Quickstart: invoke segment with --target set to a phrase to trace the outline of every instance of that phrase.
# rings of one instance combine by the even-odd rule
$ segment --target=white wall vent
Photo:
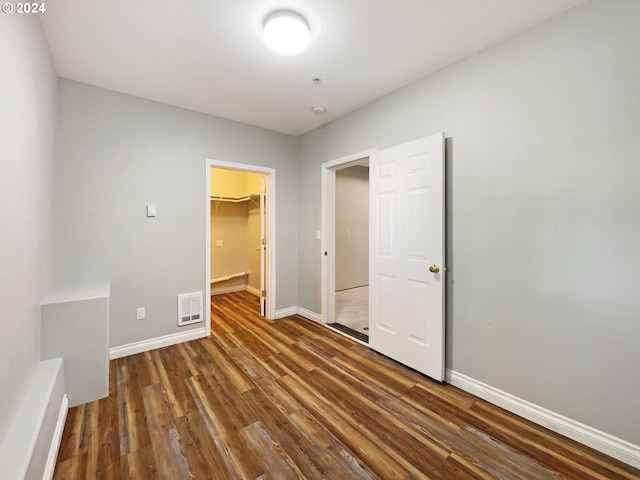
[[[178,295],[178,326],[182,326],[191,324],[201,322],[203,318],[203,292],[195,292]]]

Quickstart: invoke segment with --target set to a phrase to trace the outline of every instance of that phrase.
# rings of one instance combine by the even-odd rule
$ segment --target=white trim
[[[280,319],[289,316],[296,315],[298,307],[287,307],[289,308],[281,309],[276,311],[275,319]]]
[[[256,296],[261,297],[261,293],[260,289],[247,285],[246,287],[246,291]]]
[[[335,259],[333,253],[335,250],[335,189],[336,177],[335,170],[331,169],[329,165],[322,164],[322,203],[321,236],[321,313],[325,323],[331,323],[335,317]],[[332,255],[324,255],[324,252],[330,252]],[[330,164],[334,162],[327,162]]]
[[[336,170],[343,168],[346,168],[352,165],[346,165],[352,163],[355,165],[358,164],[358,161],[371,156],[379,150],[376,146],[375,148],[368,149],[357,153],[352,154],[330,161],[323,163],[321,167],[329,169],[337,167]]]
[[[222,294],[239,292],[247,290],[247,287],[243,284],[239,285],[236,285],[216,287],[211,288],[211,296],[219,295]]]
[[[323,163],[321,167],[322,197],[321,244],[320,249],[321,259],[321,323],[331,322],[335,317],[335,199],[335,185],[336,171],[357,164],[361,160],[374,154],[378,149],[374,148]],[[324,252],[329,252],[325,257]]]
[[[322,315],[321,315],[317,313],[301,307],[296,307],[296,314],[313,321],[320,324],[324,324]]]
[[[276,319],[278,319],[294,315],[298,315],[315,322],[320,324],[324,323],[321,315],[317,313],[302,307],[294,306],[283,309],[278,310],[276,313]]]
[[[68,396],[64,394],[61,405],[52,440],[43,475],[43,480],[52,480],[55,469],[56,462],[68,412],[69,404]]]
[[[260,298],[261,294],[260,289],[247,285],[242,284],[240,285],[235,285],[219,287],[213,287],[211,290],[211,296],[219,295],[222,294],[239,292],[246,291]]]
[[[589,426],[568,418],[510,394],[454,371],[447,368],[446,373],[446,381],[452,385],[535,423],[597,450],[636,468],[640,468],[640,447]]]
[[[204,338],[208,336],[209,329],[203,326],[199,328],[177,333],[154,338],[110,348],[109,353],[109,358],[111,360],[152,350],[193,340]],[[211,310],[207,308],[206,310]]]
[[[266,268],[267,272],[265,289],[268,293],[266,300],[266,317],[270,319],[278,318],[275,308],[276,304],[276,187],[276,169],[246,164],[210,159],[206,159],[205,164],[206,170],[206,194],[205,203],[206,207],[205,230],[205,245],[206,295],[209,299],[211,295],[210,273],[211,267],[211,254],[210,250],[211,238],[210,220],[211,216],[210,193],[211,188],[210,173],[210,168],[220,168],[264,174],[267,178],[268,205],[267,209]],[[205,320],[206,332],[210,331],[211,325],[210,309],[205,309]]]

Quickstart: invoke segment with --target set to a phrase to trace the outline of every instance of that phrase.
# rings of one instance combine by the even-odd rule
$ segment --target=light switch
[[[223,245],[223,240],[216,240],[216,247],[222,247]]]
[[[321,240],[321,232],[322,231],[318,230],[316,236],[317,240]]]
[[[156,215],[156,205],[152,204],[148,204],[150,205],[147,205],[147,217],[155,217]]]

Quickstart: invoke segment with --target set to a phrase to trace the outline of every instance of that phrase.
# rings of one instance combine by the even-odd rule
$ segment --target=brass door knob
[[[433,273],[439,273],[440,269],[441,268],[437,265],[432,265],[429,267],[429,271]]]

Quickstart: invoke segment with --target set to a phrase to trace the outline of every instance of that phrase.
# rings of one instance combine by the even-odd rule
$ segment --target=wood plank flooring
[[[110,363],[110,397],[70,409],[55,470],[54,479],[417,479],[640,479],[639,471],[515,416],[451,386],[434,382],[324,327],[295,316],[271,322],[257,316],[257,298],[246,292],[216,296],[212,306],[212,337],[115,360]]]

